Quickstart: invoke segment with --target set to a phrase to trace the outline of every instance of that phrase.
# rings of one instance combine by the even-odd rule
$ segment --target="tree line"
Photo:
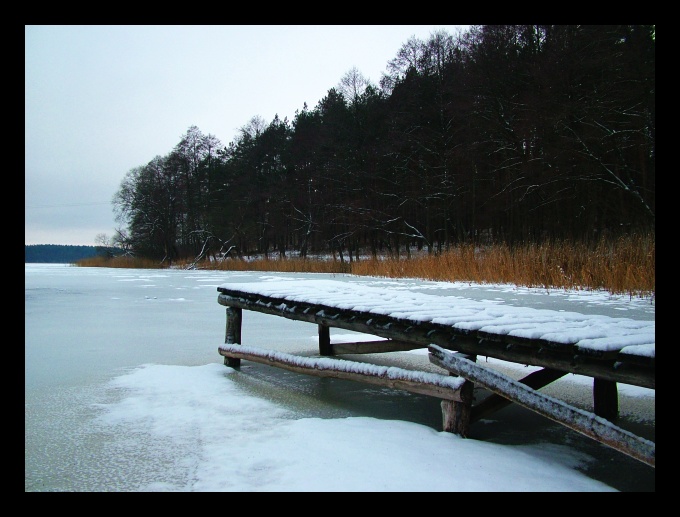
[[[311,110],[305,103],[291,121],[276,116],[269,123],[255,115],[227,146],[192,125],[170,153],[128,171],[112,201],[119,224],[113,243],[133,254],[165,261],[216,254],[276,254],[334,251],[344,260],[358,256],[359,249],[377,253],[395,253],[415,246],[435,253],[459,243],[522,243],[554,239],[585,241],[634,232],[653,232],[655,223],[655,25],[482,25],[453,35],[443,31],[434,31],[426,41],[412,36],[389,62],[378,84],[371,83],[354,67]]]

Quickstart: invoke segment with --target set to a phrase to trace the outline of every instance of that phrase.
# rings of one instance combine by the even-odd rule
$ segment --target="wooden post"
[[[319,351],[320,355],[325,356],[329,356],[333,355],[332,348],[330,342],[330,328],[327,326],[322,324],[318,324],[319,346]]]
[[[453,433],[463,437],[467,437],[471,420],[474,383],[466,379],[460,389],[461,402],[442,400],[441,403],[443,427],[443,431]],[[468,359],[476,362],[476,356],[464,356]],[[448,375],[455,375],[451,373]]]
[[[226,327],[225,344],[241,344],[242,308],[226,307]],[[241,360],[238,358],[225,357],[224,364],[231,367],[236,368],[240,367]]]
[[[594,412],[596,415],[611,421],[617,419],[619,415],[617,382],[594,378],[593,385],[593,396]]]
[[[466,400],[465,402],[458,402],[446,400],[441,400],[443,427],[443,431],[453,433],[463,437],[467,437],[469,430],[471,410],[472,408],[472,397],[474,385],[472,382],[466,380],[460,389],[460,396]]]

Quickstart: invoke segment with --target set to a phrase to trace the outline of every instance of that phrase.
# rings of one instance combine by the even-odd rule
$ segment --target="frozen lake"
[[[216,348],[224,341],[225,308],[217,303],[217,286],[225,282],[276,281],[280,279],[332,279],[394,289],[406,289],[433,294],[495,300],[508,304],[646,320],[655,320],[655,304],[649,300],[610,296],[605,293],[566,292],[519,288],[512,286],[396,280],[324,274],[297,274],[82,268],[51,264],[25,264],[25,491],[77,491],[202,490],[192,482],[188,459],[166,448],[158,435],[127,431],[124,423],[114,426],[101,419],[103,410],[127,401],[125,390],[111,388],[113,383],[143,365],[221,368],[227,370]],[[309,417],[326,419],[368,416],[388,420],[395,419],[439,429],[441,417],[438,400],[390,390],[380,390],[355,383],[303,376],[255,364],[244,365],[242,376],[230,375],[241,390],[287,409],[291,418]],[[516,427],[479,422],[473,430],[481,440],[505,444],[531,444],[547,440],[564,444],[597,459],[589,463],[588,476],[622,491],[654,491],[654,470],[545,419],[518,409],[506,408],[498,416],[516,423]],[[316,325],[244,311],[242,343],[294,353],[314,353],[317,345]],[[642,435],[654,439],[654,391],[620,385],[621,415]],[[578,401],[590,395],[589,387],[574,375],[569,383],[560,381],[548,387],[567,400]],[[430,367],[425,353],[397,353],[378,358],[386,364],[412,364],[420,368]],[[331,329],[331,339],[351,339],[350,332]]]

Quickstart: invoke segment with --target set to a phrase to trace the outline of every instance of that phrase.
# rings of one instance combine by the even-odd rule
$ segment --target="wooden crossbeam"
[[[219,354],[230,359],[243,359],[300,373],[322,377],[330,377],[367,383],[434,397],[453,402],[463,402],[460,392],[464,379],[448,375],[384,366],[328,357],[318,358],[304,357],[263,348],[240,345],[224,344],[218,348]]]
[[[655,443],[629,432],[594,414],[570,405],[562,401],[536,391],[531,387],[494,370],[484,367],[461,356],[446,350],[436,345],[430,345],[428,349],[431,362],[472,382],[479,384],[496,393],[565,426],[651,466],[655,468]]]
[[[407,351],[424,348],[420,345],[416,345],[412,343],[402,342],[395,340],[376,340],[374,341],[366,341],[335,343],[331,343],[332,355],[351,354],[368,354],[401,351]]]
[[[511,404],[511,400],[498,394],[493,393],[480,403],[475,405],[471,409],[471,424]],[[542,369],[531,373],[517,382],[519,382],[526,385],[535,390],[545,386],[567,374],[564,372],[548,369]]]

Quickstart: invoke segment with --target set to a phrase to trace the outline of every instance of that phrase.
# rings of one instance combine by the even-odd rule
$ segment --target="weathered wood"
[[[333,355],[350,354],[363,354],[382,353],[400,351],[408,351],[416,349],[423,348],[423,346],[396,340],[386,339],[388,340],[362,341],[358,342],[336,343],[331,344]]]
[[[444,431],[450,432],[464,437],[468,436],[471,419],[472,404],[474,397],[474,383],[466,379],[460,389],[461,402],[442,401],[441,404]],[[471,361],[476,361],[476,357],[463,355]]]
[[[431,362],[467,379],[479,384],[494,392],[580,433],[649,465],[655,468],[655,443],[614,425],[610,422],[594,414],[572,406],[562,401],[536,391],[526,385],[516,381],[499,372],[486,368],[435,345],[430,345],[428,349]]]
[[[593,397],[594,413],[603,418],[610,420],[615,420],[619,415],[617,382],[609,381],[595,378],[593,381]]]
[[[623,354],[608,359],[585,353],[573,346],[553,343],[549,346],[543,341],[507,337],[477,332],[469,332],[430,322],[417,322],[384,316],[377,316],[350,310],[343,310],[323,305],[298,302],[289,302],[249,293],[232,292],[223,288],[219,288],[218,302],[223,305],[256,311],[267,314],[370,334],[384,338],[411,343],[417,348],[424,348],[432,344],[448,350],[454,350],[472,355],[491,357],[516,363],[533,365],[601,379],[655,389],[655,370],[654,361],[646,361],[638,357],[628,362],[630,356]]]
[[[474,384],[466,380],[461,389],[461,398],[466,400],[459,402],[446,400],[442,400],[441,404],[443,425],[443,431],[450,432],[459,435],[462,437],[467,437],[469,432],[471,409],[471,403]]]
[[[225,344],[241,344],[242,315],[242,309],[234,307],[228,306],[226,310],[226,321]],[[232,357],[225,357],[224,364],[231,367],[238,368],[240,365],[240,359]]]
[[[330,377],[372,384],[458,402],[462,401],[460,388],[466,380],[461,378],[433,373],[377,365],[328,357],[318,358],[303,357],[260,348],[225,344],[218,349],[219,354],[226,357],[244,359],[300,373],[322,377]]]
[[[319,345],[319,351],[320,355],[325,356],[331,356],[334,352],[330,342],[330,328],[326,325],[320,324],[318,325]]]
[[[486,399],[472,407],[471,412],[471,424],[511,404],[513,402],[495,393],[491,393]],[[539,389],[564,376],[567,373],[550,369],[543,369],[531,373],[517,382],[523,383],[533,389]]]
[[[618,347],[600,350],[557,341],[511,336],[490,332],[463,330],[450,325],[406,319],[306,302],[297,302],[219,287],[218,302],[228,308],[227,339],[220,351],[228,365],[239,364],[243,358],[305,374],[359,381],[441,398],[444,430],[466,436],[471,422],[510,403],[515,402],[650,465],[655,466],[655,444],[607,422],[602,415],[614,418],[619,414],[616,384],[620,382],[655,389],[654,342],[623,347],[624,339]],[[288,355],[240,345],[241,317],[242,309],[318,324],[320,358],[316,359]],[[450,377],[348,361],[324,357],[344,353],[376,353],[407,350],[429,347],[430,361],[458,375],[455,386],[441,381]],[[534,391],[568,372],[593,377],[594,414]],[[465,354],[473,358],[478,355],[522,364],[539,366],[545,368],[518,381],[474,364]],[[379,341],[331,344],[330,326],[385,338]],[[478,383],[495,392],[480,405],[471,406],[473,383]]]

